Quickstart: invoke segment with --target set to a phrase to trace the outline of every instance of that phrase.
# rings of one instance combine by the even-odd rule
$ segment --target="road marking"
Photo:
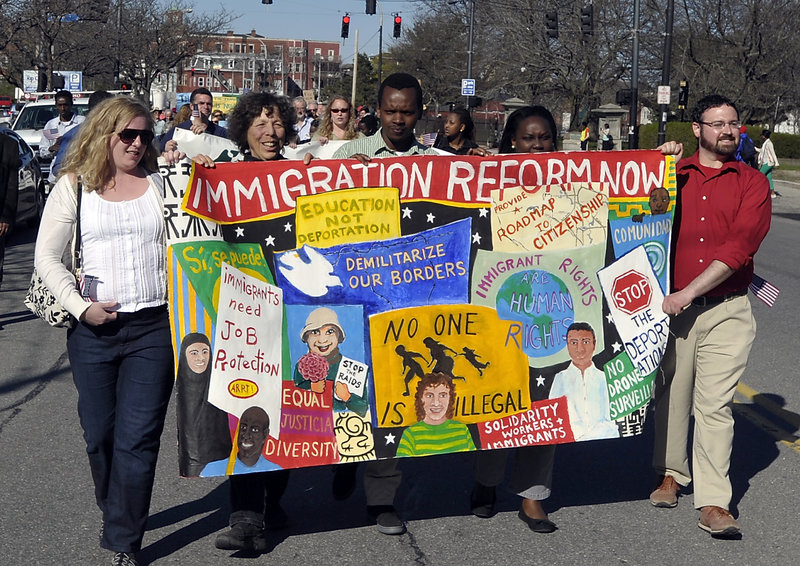
[[[755,410],[752,405],[758,405],[779,420],[794,427],[794,431],[800,429],[800,415],[787,410],[750,387],[740,382],[737,387],[737,393],[746,398],[750,403],[744,403],[734,400],[734,410],[783,444],[800,454],[800,438]]]

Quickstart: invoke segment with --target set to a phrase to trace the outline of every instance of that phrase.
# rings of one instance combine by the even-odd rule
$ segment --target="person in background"
[[[457,106],[448,113],[443,125],[444,131],[444,135],[438,135],[435,142],[434,147],[452,154],[461,155],[487,155],[487,152],[478,146],[478,144],[474,141],[475,129],[473,121],[468,111],[463,107]]]
[[[78,395],[78,409],[95,489],[96,502],[102,514],[100,545],[113,552],[112,565],[135,566],[147,523],[161,435],[174,379],[173,354],[166,298],[167,288],[165,230],[162,198],[163,180],[158,171],[152,116],[148,109],[133,98],[120,96],[103,101],[94,109],[72,143],[60,171],[59,178],[47,200],[36,241],[35,266],[45,285],[78,322],[67,332],[67,351]],[[60,259],[73,236],[77,220],[77,193],[81,189],[80,215],[82,260],[80,286]],[[180,153],[165,156],[169,163],[181,157]]]
[[[47,122],[42,131],[39,148],[39,156],[46,161],[50,160],[58,153],[63,135],[68,131],[84,121],[85,117],[81,115],[77,114],[73,111],[73,97],[71,92],[65,90],[61,90],[55,94],[55,102],[58,115]]]
[[[176,126],[166,131],[162,137],[162,147],[163,151],[172,151],[177,149],[177,143],[173,138],[176,128],[188,130],[198,135],[203,133],[223,138],[227,138],[228,134],[226,129],[216,124],[210,120],[213,107],[213,96],[207,88],[201,87],[193,90],[190,96],[190,112],[196,108],[199,115],[182,121],[178,121],[177,116],[175,122]]]
[[[5,134],[0,134],[0,286],[3,279],[3,266],[6,241],[14,225],[18,202],[18,190],[20,161],[18,144],[14,139]]]
[[[154,121],[154,132],[156,137],[160,137],[163,133],[166,126],[166,122],[162,116],[163,114],[160,108],[153,108],[152,112]]]
[[[295,112],[294,130],[296,134],[296,138],[293,143],[299,144],[308,143],[311,139],[310,129],[313,119],[307,114],[307,104],[302,95],[294,98],[292,102]]]
[[[775,152],[773,143],[770,138],[772,133],[767,129],[763,129],[761,133],[762,146],[755,149],[758,153],[758,160],[759,170],[767,177],[769,184],[771,198],[775,198],[782,195],[775,190],[772,175],[772,170],[780,165]]]
[[[364,136],[371,136],[376,133],[379,127],[379,119],[374,115],[370,114],[364,116],[358,123],[358,129],[360,133]]]
[[[590,135],[590,130],[587,122],[583,121],[582,124],[582,128],[580,138],[580,149],[585,152],[588,148],[588,146]]]
[[[740,129],[739,145],[736,154],[736,159],[743,162],[752,167],[758,169],[757,156],[757,149],[754,142],[747,133],[747,127],[741,124]]]
[[[59,169],[63,160],[67,153],[71,141],[79,131],[80,125],[69,130],[62,136],[58,152],[51,165],[50,175],[48,179],[51,184],[55,183],[57,179]],[[112,97],[112,94],[104,90],[99,90],[93,92],[89,97],[88,103],[87,116],[102,101]]]
[[[355,129],[355,120],[349,99],[342,96],[335,96],[327,106],[319,129],[313,139],[324,145],[330,140],[350,140],[355,139],[361,135]]]
[[[551,533],[557,529],[544,510],[540,502],[550,497],[555,449],[555,445],[539,445],[506,450],[490,450],[477,452],[475,463],[475,484],[471,494],[470,502],[472,513],[481,518],[490,518],[495,514],[496,488],[504,479],[506,464],[509,455],[514,454],[514,464],[508,486],[523,499],[517,516],[533,531],[539,533]],[[526,106],[516,110],[508,117],[499,146],[499,153],[532,153],[557,151],[557,129],[552,114],[543,106]],[[536,379],[531,368],[531,379]]]

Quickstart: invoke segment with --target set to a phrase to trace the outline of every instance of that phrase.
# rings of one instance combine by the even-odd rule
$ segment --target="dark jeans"
[[[163,306],[130,313],[119,313],[116,321],[95,327],[80,323],[68,332],[67,346],[75,384],[79,394],[78,411],[85,438],[97,503],[103,514],[104,529],[100,546],[118,552],[135,552],[140,549],[148,515],[162,430],[174,380],[173,359],[167,307]]]
[[[231,505],[232,511],[229,521],[231,527],[237,523],[246,523],[264,529],[264,515],[267,506],[277,506],[287,487],[289,476],[289,470],[278,470],[269,472],[262,472],[233,475],[229,477]]]

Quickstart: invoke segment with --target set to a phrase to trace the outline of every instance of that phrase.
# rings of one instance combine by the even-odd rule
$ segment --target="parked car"
[[[17,142],[19,150],[20,165],[18,173],[19,187],[17,212],[15,221],[18,226],[24,222],[31,226],[36,225],[40,219],[44,206],[46,196],[44,179],[37,157],[32,149],[18,133],[6,127],[0,127],[0,133],[7,135]]]
[[[0,109],[0,125],[6,126],[10,126],[13,119],[13,116],[10,109]]]
[[[18,114],[11,128],[18,133],[38,156],[39,146],[44,125],[51,119],[58,116],[54,98],[41,99],[27,103]],[[83,116],[88,112],[88,97],[74,98],[72,111]],[[48,177],[52,159],[46,159],[39,157],[39,162],[45,181]]]

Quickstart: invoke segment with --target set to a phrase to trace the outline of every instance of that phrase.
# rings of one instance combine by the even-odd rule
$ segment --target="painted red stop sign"
[[[615,278],[612,284],[612,297],[615,305],[622,311],[631,315],[649,306],[652,298],[652,289],[648,280],[645,276],[634,270],[630,270]]]

